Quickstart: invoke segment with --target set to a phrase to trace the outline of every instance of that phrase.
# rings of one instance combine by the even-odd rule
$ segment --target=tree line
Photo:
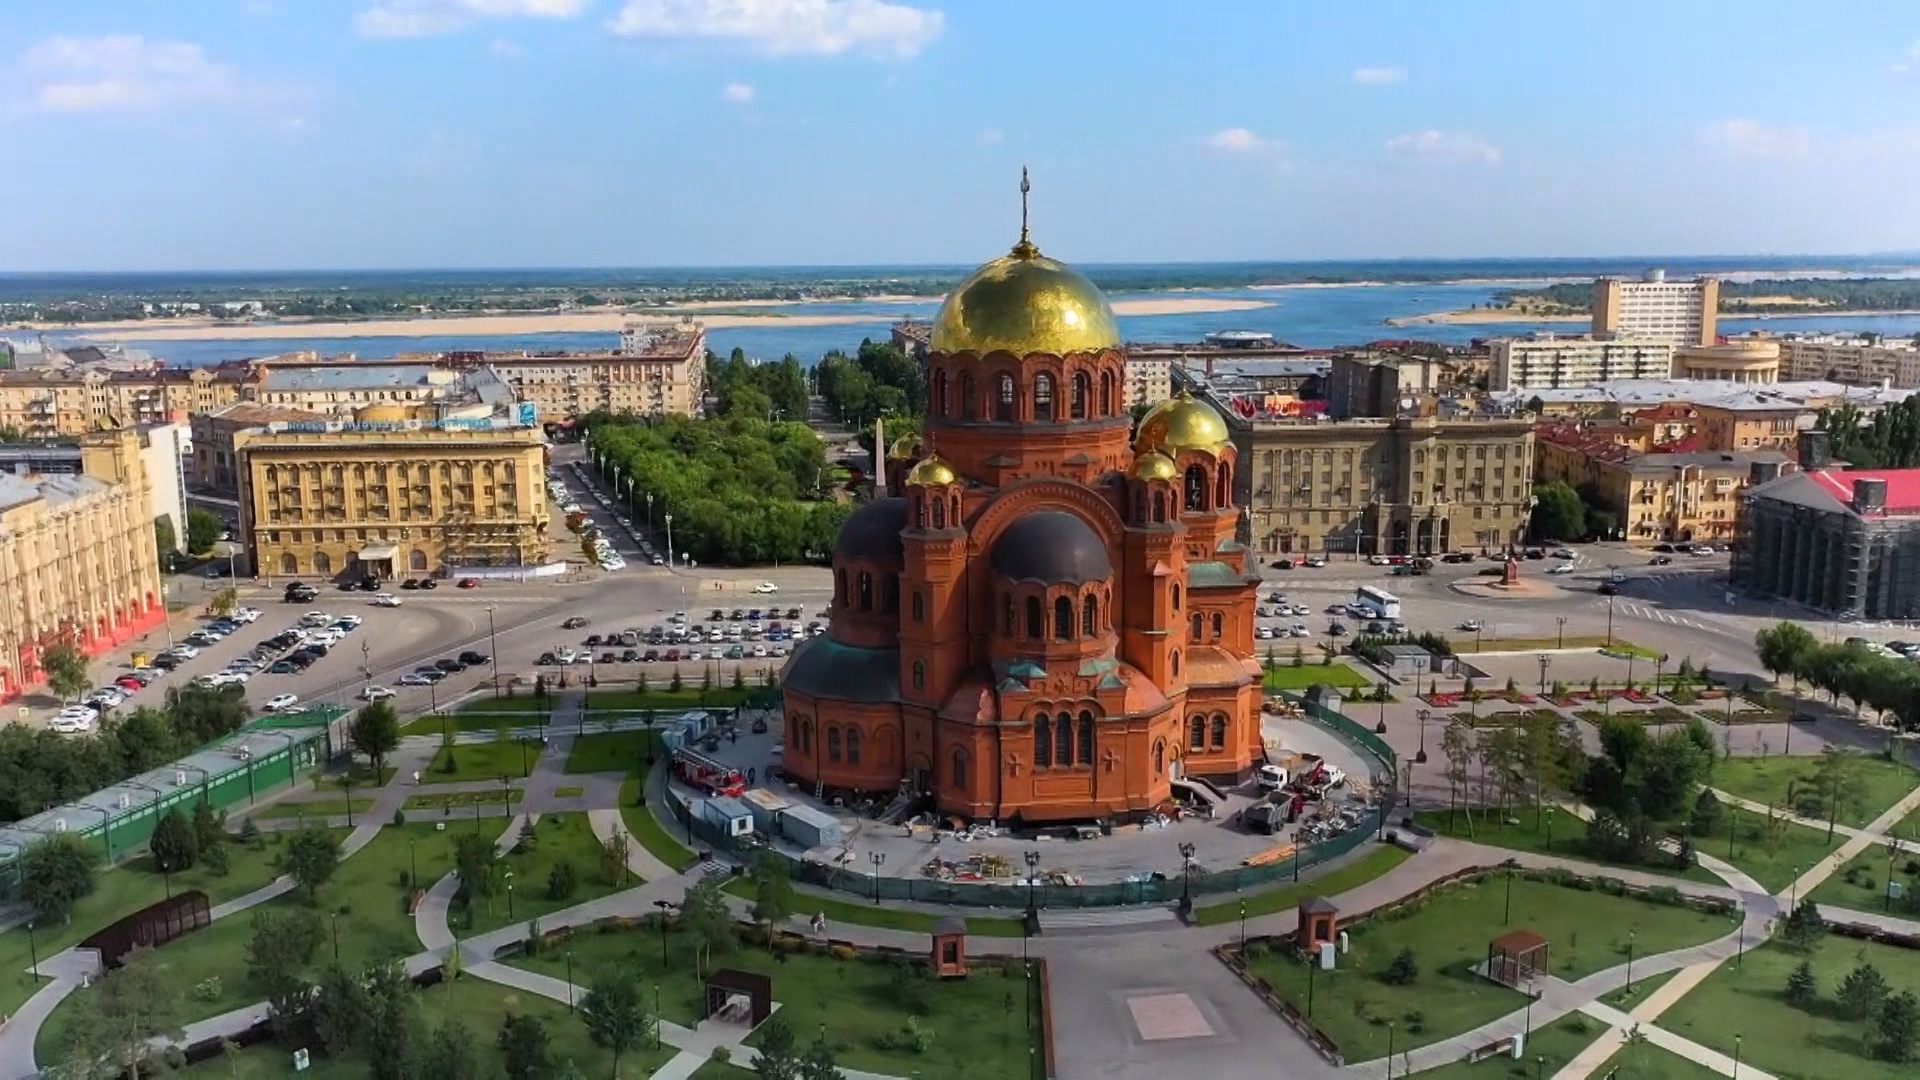
[[[795,356],[789,352],[777,363],[752,364],[748,361],[743,350],[736,347],[725,361],[708,351],[706,363],[708,389],[716,400],[719,415],[744,419],[806,421],[810,415],[806,373]]]
[[[1831,457],[1860,469],[1920,467],[1920,399],[1912,397],[1879,410],[1869,418],[1855,405],[1843,404],[1820,410],[1816,426],[1829,432]]]
[[[921,364],[890,343],[877,343],[864,338],[853,357],[837,349],[826,353],[814,370],[817,388],[827,406],[843,424],[865,433],[868,443],[874,419],[918,417],[926,412],[927,388]]]
[[[109,714],[96,734],[71,736],[16,724],[0,727],[0,822],[12,822],[91,793],[174,760],[241,727],[253,715],[240,687],[210,688],[183,686],[169,689],[162,708],[140,707],[123,714]]]
[[[1720,308],[1721,312],[1802,312],[1807,310],[1902,311],[1920,307],[1920,281],[1902,278],[1829,279],[1764,279],[1719,281]],[[1590,312],[1594,286],[1589,282],[1563,282],[1537,288],[1500,290],[1495,293],[1488,306],[1499,307],[1532,304],[1551,305],[1574,312]],[[1771,297],[1782,297],[1811,303],[1765,303]]]
[[[1864,707],[1871,708],[1902,731],[1920,730],[1920,666],[1904,659],[1879,654],[1860,643],[1824,643],[1799,623],[1784,622],[1757,632],[1754,644],[1763,668],[1777,679],[1789,676],[1796,691],[1803,682],[1826,694],[1835,705],[1843,698],[1849,700],[1856,714]]]
[[[584,420],[591,450],[607,457],[604,475],[611,483],[616,467],[623,499],[630,477],[636,513],[646,515],[645,495],[653,494],[651,513],[656,531],[665,531],[665,514],[672,513],[673,550],[704,563],[757,564],[825,559],[849,510],[825,499],[831,480],[822,442],[804,423],[731,417],[704,420],[670,416],[640,420],[595,413]]]

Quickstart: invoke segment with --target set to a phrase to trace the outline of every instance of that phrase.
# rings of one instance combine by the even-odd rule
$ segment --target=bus
[[[1371,586],[1362,586],[1357,589],[1353,606],[1364,611],[1371,617],[1377,619],[1399,619],[1401,615],[1401,603],[1398,598],[1382,589]]]

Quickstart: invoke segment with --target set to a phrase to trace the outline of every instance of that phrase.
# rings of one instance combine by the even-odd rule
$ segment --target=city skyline
[[[0,116],[24,165],[0,179],[0,196],[20,212],[0,271],[623,266],[912,265],[968,263],[1008,242],[1018,227],[1018,168],[1033,167],[1035,237],[1048,252],[1079,262],[1881,253],[1920,250],[1920,206],[1898,163],[1920,157],[1920,15],[1882,4],[1754,5],[1733,21],[1706,11],[1617,4],[1546,12],[1492,3],[1463,14],[1377,3],[1333,12],[1219,4],[1198,21],[1161,7],[862,0],[367,0],[327,5],[199,0],[175,5],[20,3],[0,17],[17,79],[0,97]]]

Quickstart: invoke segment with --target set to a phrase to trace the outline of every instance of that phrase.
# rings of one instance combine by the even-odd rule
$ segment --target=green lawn
[[[910,932],[931,932],[938,917],[918,910],[901,909],[834,898],[810,889],[796,892],[796,907],[803,914],[819,913],[826,915],[830,923],[844,923]],[[1021,919],[1000,917],[970,917],[966,919],[968,933],[978,936],[1019,938],[1025,933]],[[750,901],[754,898],[754,886],[748,877],[730,879],[723,887],[723,891]]]
[[[1776,942],[1749,949],[1740,963],[1726,963],[1664,1014],[1659,1024],[1668,1030],[1729,1055],[1739,1035],[1742,1062],[1787,1080],[1842,1078],[1846,1080],[1910,1080],[1915,1074],[1913,1064],[1896,1065],[1872,1059],[1865,1043],[1867,1024],[1841,1019],[1831,1009],[1835,991],[1848,972],[1863,960],[1874,964],[1893,992],[1904,989],[1920,993],[1920,966],[1911,950],[1828,935],[1804,955]],[[1790,971],[1804,959],[1812,962],[1820,999],[1809,1010],[1787,1004],[1782,993]]]
[[[1249,893],[1243,898],[1247,917],[1257,917],[1295,908],[1301,900],[1313,896],[1335,896],[1382,876],[1411,857],[1411,853],[1392,845],[1379,845],[1372,848],[1356,859],[1332,871],[1293,885]],[[1235,899],[1195,909],[1194,917],[1198,925],[1214,925],[1237,921],[1242,913],[1242,899]]]
[[[1264,688],[1268,690],[1304,690],[1316,684],[1325,684],[1337,687],[1364,687],[1372,685],[1365,677],[1344,663],[1322,664],[1311,658],[1302,666],[1291,666],[1291,656],[1278,657],[1278,666],[1266,669],[1263,680]]]
[[[1915,890],[1920,890],[1920,876],[1908,874],[1905,868],[1910,864],[1920,865],[1920,849],[1904,848],[1903,853],[1890,859],[1890,849],[1883,845],[1874,845],[1863,851],[1809,894],[1818,903],[1835,905],[1861,911],[1894,913],[1913,919],[1920,909]],[[1889,904],[1885,888],[1890,875],[1903,886],[1902,898]]]
[[[1535,929],[1550,941],[1553,974],[1571,981],[1625,963],[1630,930],[1638,955],[1650,955],[1715,939],[1738,925],[1729,917],[1498,874],[1436,892],[1416,907],[1351,927],[1351,949],[1335,972],[1311,974],[1309,966],[1267,949],[1249,960],[1250,969],[1296,1007],[1306,1010],[1310,978],[1315,1002],[1312,1020],[1338,1044],[1349,1063],[1379,1058],[1387,1052],[1387,1021],[1397,1022],[1396,1049],[1418,1047],[1457,1035],[1524,1007],[1526,996],[1471,974],[1471,966],[1485,960],[1488,941],[1513,928]],[[1382,976],[1403,946],[1413,948],[1420,976],[1409,985],[1391,985]],[[1511,888],[1512,921],[1502,920]]]
[[[474,901],[471,908],[471,924],[460,927],[462,936],[475,936],[512,923],[536,918],[604,896],[627,886],[624,879],[611,885],[603,881],[599,872],[600,845],[584,813],[544,815],[522,846],[502,859],[503,867],[513,873],[512,915],[510,919],[506,894],[497,888],[494,897]],[[562,897],[549,897],[549,875],[561,861],[572,865],[576,884],[573,891]]]
[[[409,955],[420,950],[412,918],[405,913],[406,893],[400,883],[415,859],[422,878],[429,882],[452,867],[451,842],[430,826],[385,827],[365,848],[341,862],[310,908],[303,893],[287,894],[259,907],[217,921],[210,926],[159,948],[156,958],[180,992],[178,1021],[186,1023],[224,1013],[261,999],[247,975],[245,953],[254,916],[261,910],[307,909],[316,912],[328,934],[313,961],[316,972],[333,958],[336,939],[339,959],[352,968]],[[43,1061],[49,1059],[61,1042],[73,997],[57,1008],[41,1031],[37,1045]],[[219,979],[219,992],[203,1000],[194,989],[208,979]],[[346,830],[334,830],[335,835],[344,838]]]
[[[478,780],[496,780],[503,775],[515,779],[524,778],[540,749],[536,743],[510,740],[444,747],[436,751],[428,770],[422,776],[423,783],[447,783]],[[450,753],[454,766],[451,770],[447,768]]]
[[[565,1003],[527,994],[470,975],[418,991],[421,1016],[430,1028],[455,1017],[468,1027],[481,1061],[497,1071],[504,1061],[494,1038],[507,1015],[530,1015],[542,1021],[549,1035],[551,1058],[556,1064],[570,1061],[588,1076],[612,1075],[612,1054],[593,1044],[577,1014],[570,1014]],[[303,1080],[359,1080],[366,1075],[366,1062],[354,1056],[332,1059],[315,1056],[308,1071],[295,1073],[289,1052],[268,1043],[241,1051],[234,1063],[219,1057],[185,1070],[182,1075],[225,1080],[263,1080],[299,1077]],[[622,1056],[621,1067],[624,1076],[647,1076],[677,1053],[671,1045],[657,1050],[649,1047]]]
[[[430,814],[437,811],[444,817],[454,810],[468,810],[477,805],[483,808],[496,808],[503,804],[503,796],[500,790],[457,792],[441,794],[427,794],[408,796],[403,803],[403,810],[410,813]],[[518,788],[508,788],[505,793],[505,803],[510,805],[520,802],[525,792]]]
[[[436,734],[446,731],[458,733],[477,731],[492,731],[503,723],[512,728],[539,727],[548,715],[531,695],[524,694],[515,698],[485,698],[466,703],[457,713],[423,714],[403,724],[402,735]],[[557,702],[557,698],[549,698],[549,706]]]
[[[1614,1080],[1720,1080],[1722,1074],[1647,1042],[1643,1041],[1623,1048],[1590,1074],[1596,1077],[1610,1077]]]
[[[643,758],[650,761],[659,756],[658,732],[650,730],[593,733],[578,737],[573,742],[564,768],[567,773],[617,772],[638,776]]]
[[[374,799],[330,799],[301,801],[293,800],[283,801],[261,809],[249,816],[257,820],[309,817],[319,819],[347,814],[350,808],[353,814],[361,814],[372,807]]]
[[[1729,793],[1770,805],[1781,806],[1791,784],[1798,790],[1810,791],[1818,757],[1774,755],[1766,757],[1740,757],[1715,763],[1712,785]],[[1854,754],[1862,786],[1862,798],[1857,806],[1843,807],[1836,817],[1839,824],[1864,827],[1920,784],[1920,777],[1912,769],[1877,755]]]
[[[698,859],[694,851],[682,843],[657,819],[641,797],[643,778],[630,776],[621,785],[619,798],[622,816],[628,830],[641,845],[663,863],[677,872],[690,868]]]
[[[1599,1021],[1576,1013],[1545,1026],[1535,1028],[1524,1049],[1525,1059],[1520,1063],[1503,1053],[1472,1064],[1461,1061],[1417,1074],[1424,1080],[1532,1080],[1537,1076],[1552,1077],[1607,1029]],[[1595,1077],[1606,1075],[1602,1069]],[[1399,1044],[1396,1039],[1396,1059]]]
[[[1777,822],[1773,825],[1775,840],[1769,845],[1766,815],[1728,806],[1725,811],[1735,832],[1733,855],[1729,858],[1728,830],[1724,828],[1715,836],[1698,840],[1699,850],[1727,860],[1774,893],[1784,890],[1803,873],[1846,841],[1847,837],[1837,833],[1829,843],[1825,832],[1790,823]]]
[[[1629,1012],[1678,972],[1668,971],[1649,977],[1641,977],[1637,973],[1633,984],[1630,988],[1625,986],[1601,996],[1600,1001],[1624,1012]]]
[[[1026,1079],[1030,1038],[1022,1005],[1027,991],[1017,959],[1005,968],[975,959],[967,979],[937,982],[918,975],[897,974],[888,962],[793,953],[775,959],[760,940],[715,956],[711,964],[771,975],[773,997],[804,1048],[824,1025],[841,1067],[932,1080]],[[659,930],[640,927],[608,932],[585,930],[571,940],[573,982],[584,987],[603,964],[634,971],[645,987],[658,987],[662,1016],[690,1027],[700,1015],[702,988],[698,981],[693,937],[678,930],[667,931],[664,965]],[[917,1008],[921,1024],[935,1033],[931,1049],[922,1055],[905,1048],[882,1050],[880,1036],[902,1029]],[[550,946],[537,956],[508,958],[505,963],[564,979],[568,973],[568,946]]]
[[[1681,872],[1668,861],[1649,865],[1603,860],[1586,848],[1586,823],[1563,811],[1553,810],[1538,815],[1530,809],[1518,810],[1510,820],[1502,821],[1497,810],[1475,809],[1470,819],[1465,809],[1454,811],[1449,825],[1449,811],[1421,811],[1416,813],[1416,822],[1441,834],[1488,845],[1593,862],[1597,871],[1608,866],[1676,876],[1683,879],[1708,884],[1722,884],[1721,879],[1697,865]],[[1724,857],[1724,841],[1719,849],[1706,845],[1702,849]]]
[[[652,679],[657,686],[646,691],[594,690],[588,696],[590,712],[595,718],[608,711],[635,712],[651,710],[684,711],[697,708],[730,708],[744,702],[755,688],[735,689],[729,686],[719,686],[709,691],[700,691],[697,680],[677,692],[666,689],[666,679]]]

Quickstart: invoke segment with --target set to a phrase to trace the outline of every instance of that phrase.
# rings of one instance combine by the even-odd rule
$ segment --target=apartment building
[[[1687,282],[1667,281],[1663,271],[1651,270],[1638,282],[1606,277],[1596,280],[1592,304],[1591,331],[1594,337],[1640,339],[1665,342],[1675,346],[1687,345],[1706,346],[1716,342],[1719,281],[1707,276]]]
[[[1674,365],[1674,347],[1670,342],[1649,338],[1608,338],[1541,333],[1523,337],[1497,340],[1490,345],[1489,390],[1495,392],[1567,388],[1616,379],[1668,379]]]
[[[234,372],[210,368],[127,371],[90,367],[57,369],[45,368],[0,371],[0,430],[9,429],[29,438],[68,438],[104,429],[179,421],[196,412],[207,411],[240,399],[240,383]]]
[[[275,422],[232,435],[242,531],[251,567],[269,577],[386,578],[448,573],[469,567],[538,565],[547,561],[549,513],[544,489],[545,441],[541,428],[500,420],[409,420],[366,409],[357,421]]]
[[[188,472],[188,482],[195,491],[231,498],[238,494],[239,462],[234,440],[239,433],[274,424],[320,424],[329,420],[329,415],[276,405],[239,403],[209,412],[196,414],[190,419],[192,456]]]
[[[1920,388],[1920,350],[1910,340],[1838,335],[1804,335],[1780,337],[1781,366],[1786,378],[1830,381],[1863,386],[1883,384],[1895,388]]]
[[[707,390],[705,329],[696,322],[630,324],[622,333],[618,352],[573,352],[558,356],[524,353],[461,354],[459,359],[480,362],[493,369],[520,402],[534,404],[542,422],[570,420],[597,411],[646,415],[698,415],[703,409]]]
[[[85,435],[80,444],[80,472],[66,475],[0,474],[0,701],[17,695],[45,681],[38,660],[54,644],[71,642],[92,655],[142,635],[165,619],[154,532],[150,483],[139,434],[128,430]]]
[[[1336,355],[1330,362],[1325,387],[1328,414],[1337,418],[1394,416],[1402,411],[1401,402],[1406,399],[1437,394],[1442,388],[1442,365],[1434,358],[1387,352],[1366,351]]]
[[[1577,488],[1588,485],[1593,498],[1616,514],[1620,538],[1635,543],[1725,540],[1735,535],[1741,498],[1757,462],[1775,474],[1791,465],[1791,458],[1780,450],[1643,452],[1610,439],[1607,434],[1569,425],[1541,425],[1536,442],[1536,469],[1538,483],[1562,482]]]

